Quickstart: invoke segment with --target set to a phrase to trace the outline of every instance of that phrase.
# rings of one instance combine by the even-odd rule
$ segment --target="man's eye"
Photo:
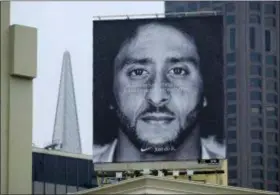
[[[143,69],[142,69],[138,68],[140,69],[135,69],[130,71],[128,74],[130,77],[139,77],[144,76],[148,74],[148,71],[147,71]]]
[[[175,68],[174,68],[169,71],[169,73],[174,75],[177,76],[184,76],[189,74],[189,71],[185,69],[181,68],[177,68],[179,67]]]

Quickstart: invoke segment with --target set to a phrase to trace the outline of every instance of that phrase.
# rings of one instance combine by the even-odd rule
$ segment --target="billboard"
[[[224,159],[226,154],[224,126],[223,55],[223,21],[222,16],[194,16],[190,17],[119,20],[101,20],[93,22],[93,163],[145,162],[164,161],[179,161],[203,159]]]

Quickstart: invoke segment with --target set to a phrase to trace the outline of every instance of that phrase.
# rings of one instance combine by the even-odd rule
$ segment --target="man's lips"
[[[172,115],[164,113],[153,113],[149,114],[146,114],[140,118],[143,121],[150,124],[167,124],[173,121],[174,119],[175,121],[175,117]]]

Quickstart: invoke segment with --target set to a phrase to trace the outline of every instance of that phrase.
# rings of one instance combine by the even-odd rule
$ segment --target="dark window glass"
[[[251,51],[250,56],[251,62],[261,62],[262,60],[261,54],[260,53],[252,52]]]
[[[258,169],[254,169],[253,171],[252,169],[252,178],[261,179],[263,179],[263,171]]]
[[[228,25],[235,24],[235,16],[233,15],[229,15],[227,16],[226,17],[226,22]]]
[[[251,113],[254,114],[261,114],[262,112],[262,106],[258,104],[251,104]]]
[[[200,4],[200,8],[209,8],[210,6],[210,1],[201,1]]]
[[[237,148],[236,144],[228,144],[227,149],[229,153],[233,153],[237,152]]]
[[[44,154],[40,154],[40,153],[33,152],[32,157],[33,155],[33,162],[32,166],[34,167],[33,176],[33,180],[36,181],[45,181],[44,168]]]
[[[255,44],[256,40],[255,29],[254,27],[250,27],[249,32],[250,39],[249,37],[250,43],[250,47],[251,49],[255,49]]]
[[[67,185],[76,186],[77,186],[77,175],[78,177],[77,170],[77,159],[72,158],[68,158],[67,161]]]
[[[249,2],[249,6],[250,10],[255,11],[260,11],[261,6],[259,2],[257,2],[251,1],[253,2]]]
[[[78,159],[77,162],[78,160],[78,186],[81,187],[87,188],[91,188],[92,184],[91,183],[91,177],[92,169],[91,171],[89,164],[90,166],[91,161],[87,160]]]
[[[230,63],[235,62],[236,57],[234,52],[232,53],[228,53],[227,56],[227,62]]]
[[[228,92],[227,95],[227,100],[233,101],[236,100],[236,93],[234,92]]]
[[[250,74],[253,75],[261,76],[262,74],[262,70],[261,66],[253,65],[250,67]]]
[[[274,158],[269,158],[268,161],[268,167],[271,168],[278,168],[279,164],[278,165],[278,160]]]
[[[251,146],[251,152],[257,152],[262,153],[263,152],[263,148],[262,144],[258,143],[252,143]]]
[[[264,22],[266,27],[275,27],[276,26],[276,22],[275,18],[271,17],[266,17]]]
[[[229,139],[236,139],[236,130],[232,131],[233,130],[229,131],[228,132],[227,136],[228,138]]]
[[[257,139],[258,140],[262,139],[263,136],[261,131],[256,130],[252,130],[251,133],[251,138],[253,139]]]
[[[276,65],[277,64],[277,60],[276,56],[271,55],[267,55],[266,58],[266,64],[271,65]]]
[[[267,119],[267,128],[277,129],[278,128],[278,124],[277,120],[271,119]]]
[[[196,11],[198,8],[198,4],[195,2],[188,2],[188,11]]]
[[[251,78],[250,81],[250,87],[253,88],[262,88],[262,80],[258,78]]]
[[[268,171],[267,174],[267,179],[270,180],[277,180],[275,181],[279,180],[279,173],[276,171]]]
[[[237,186],[239,185],[235,182],[229,182],[228,185],[231,186]]]
[[[271,34],[269,30],[265,30],[265,49],[266,51],[270,51],[271,49]]]
[[[267,101],[268,103],[272,103],[277,104],[278,100],[277,95],[275,94],[269,93],[266,95]]]
[[[177,13],[185,12],[185,7],[183,6],[176,6],[175,10],[176,10]]]
[[[272,80],[266,80],[266,89],[269,90],[273,91],[277,91],[278,85],[277,87],[277,82],[276,82]]]
[[[236,125],[236,118],[228,118],[227,121],[227,126],[230,127],[235,127]]]
[[[234,66],[227,66],[227,76],[234,76],[236,72],[236,67]]]
[[[263,183],[259,182],[253,182],[252,185],[253,188],[256,189],[264,189],[264,187]]]
[[[230,114],[235,114],[236,112],[236,106],[234,103],[233,105],[231,104],[227,106],[227,113]]]
[[[58,184],[65,185],[67,184],[66,179],[66,164],[67,158],[62,156],[58,156],[57,159],[57,167],[55,175],[56,175],[56,182],[54,183]],[[62,188],[64,189],[63,185],[62,187],[61,185],[61,190]]]
[[[236,31],[235,28],[231,28],[230,31],[230,49],[234,50],[236,46],[235,42],[236,44],[236,37],[235,39],[236,35]]]
[[[57,159],[59,159],[59,157],[55,155],[45,155],[44,161],[45,173],[45,182],[54,183],[59,182],[57,181],[56,180],[56,175],[55,175],[57,167],[56,168]]]
[[[264,8],[264,13],[267,14],[275,14],[276,13],[276,9],[275,5],[271,4],[266,4]]]
[[[255,14],[251,14],[249,20],[250,23],[253,24],[260,24],[261,22],[260,16]]]
[[[228,162],[229,166],[236,166],[237,164],[237,157],[235,156],[231,156],[228,158]]]
[[[251,100],[257,101],[261,101],[262,100],[262,96],[261,92],[257,92],[253,91],[250,93]]]
[[[278,140],[278,134],[276,133],[268,132],[267,135],[267,141],[270,142],[276,142],[277,144]]]
[[[257,166],[263,165],[263,161],[262,157],[258,156],[252,156],[251,158],[251,162],[254,167],[254,165]]]
[[[237,171],[235,170],[228,170],[228,175],[229,179],[237,179]]]
[[[277,78],[277,71],[273,68],[266,68],[266,77],[271,78]]]
[[[276,184],[268,184],[268,191],[279,192],[279,186]]]
[[[251,126],[254,127],[262,127],[262,119],[257,117],[251,117]]]
[[[213,11],[223,11],[223,7],[221,6],[213,6]]]
[[[228,13],[229,12],[234,12],[235,10],[235,4],[231,2],[227,2],[225,7],[225,11]]]
[[[234,79],[228,79],[226,83],[226,87],[230,89],[236,88],[236,80]]]
[[[275,146],[269,145],[267,149],[268,150],[268,154],[275,155],[279,154],[278,153],[278,146]]]

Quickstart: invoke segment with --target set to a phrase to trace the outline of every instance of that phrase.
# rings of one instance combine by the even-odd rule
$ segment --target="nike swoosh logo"
[[[143,148],[145,149],[141,148],[140,151],[143,152],[147,151],[151,149],[151,147],[147,148]]]

